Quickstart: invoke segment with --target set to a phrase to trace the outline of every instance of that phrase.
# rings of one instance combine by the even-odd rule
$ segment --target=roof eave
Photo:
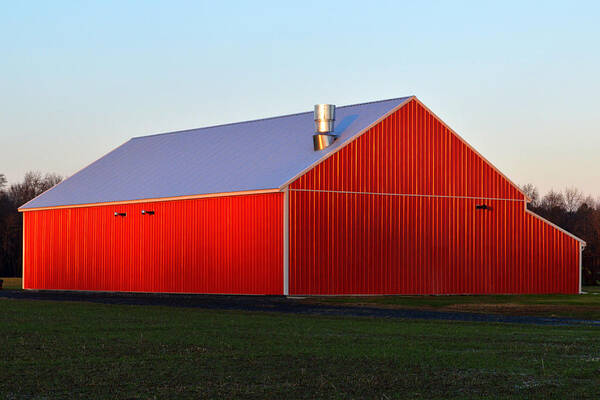
[[[534,212],[529,210],[530,209],[525,208],[525,211],[530,214],[534,216],[563,233],[574,239],[579,242],[584,248],[587,244],[584,240],[569,232],[557,225],[543,217]]]
[[[246,191],[228,192],[190,195],[167,197],[151,198],[127,200],[107,202],[89,203],[62,205],[43,207],[26,208],[22,207],[18,208],[19,212],[39,211],[61,209],[78,208],[104,206],[135,204],[155,202],[168,201],[188,200],[197,199],[222,197],[226,197],[246,195],[263,194],[281,192],[282,190],[278,188],[273,188],[269,189],[263,189]]]

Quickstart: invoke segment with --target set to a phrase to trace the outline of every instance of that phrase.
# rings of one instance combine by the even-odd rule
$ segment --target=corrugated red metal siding
[[[266,194],[146,203],[32,211],[24,212],[25,236],[24,263],[24,285],[29,289],[93,290],[114,291],[216,293],[259,294],[283,294],[283,273],[282,269],[283,193]],[[140,210],[154,210],[156,215],[142,215]],[[115,217],[113,212],[126,212],[127,217]]]
[[[290,294],[414,294],[503,293],[577,293],[579,289],[579,242],[526,211],[524,197],[512,184],[418,103],[413,101],[390,116],[290,185]],[[477,203],[491,205],[492,211],[475,210]],[[463,197],[488,198],[483,200]]]
[[[436,197],[418,197],[321,192],[290,191],[290,295],[333,294],[410,294],[577,293],[579,289],[579,243],[526,211],[522,202],[514,201],[463,199]],[[492,206],[492,211],[476,210],[475,206],[482,203]]]
[[[421,105],[413,100],[291,184],[290,189],[305,189],[342,191],[460,196],[524,199],[523,195],[514,186]]]

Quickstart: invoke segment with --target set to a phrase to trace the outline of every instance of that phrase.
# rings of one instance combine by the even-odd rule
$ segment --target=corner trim
[[[25,232],[26,226],[25,221],[25,217],[23,214],[22,219],[23,217],[22,226],[22,289],[25,289],[26,285],[25,284],[25,257],[26,251],[25,253],[26,248],[26,244],[25,237],[26,237]]]
[[[282,191],[284,192],[283,201],[284,202],[283,207],[283,296],[289,296],[289,191],[287,187]]]
[[[583,275],[582,262],[583,251],[585,247],[582,243],[582,245],[580,245],[579,256],[579,294],[583,294],[582,285],[582,273]]]

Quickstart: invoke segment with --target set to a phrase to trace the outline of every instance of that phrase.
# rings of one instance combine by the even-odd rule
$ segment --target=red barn
[[[30,289],[239,294],[306,295],[579,293],[583,241],[527,210],[525,194],[413,96],[341,107],[321,107],[313,112],[135,138],[127,142],[22,207],[24,222],[23,288]]]

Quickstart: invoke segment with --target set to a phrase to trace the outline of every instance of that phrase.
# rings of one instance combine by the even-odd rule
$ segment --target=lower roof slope
[[[284,116],[197,129],[133,138],[51,189],[22,206],[21,209],[26,209],[162,198],[282,188],[293,179],[398,108],[413,98],[404,97],[388,100],[345,106],[336,108],[335,134],[340,136],[333,145],[321,151],[314,151],[312,137],[314,129],[313,111]]]

